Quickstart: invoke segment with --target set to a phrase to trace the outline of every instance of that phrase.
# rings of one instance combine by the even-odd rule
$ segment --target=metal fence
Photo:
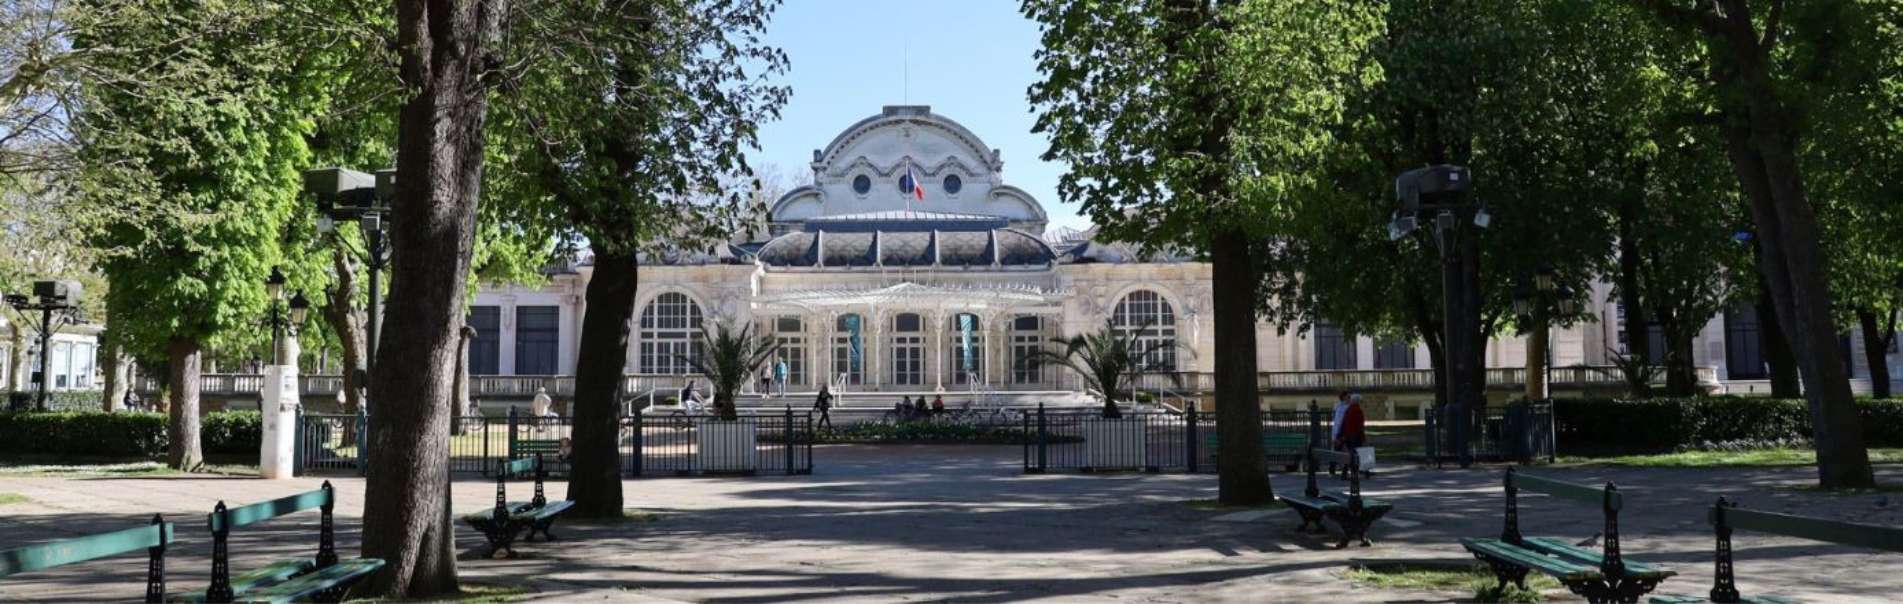
[[[1457,421],[1462,415],[1454,405],[1437,405],[1429,408],[1423,431],[1424,453],[1427,461],[1440,465],[1449,462],[1465,464],[1475,461],[1513,461],[1529,463],[1542,458],[1550,462],[1556,458],[1556,430],[1552,403],[1548,401],[1517,401],[1504,406],[1473,407],[1465,422]],[[1463,439],[1468,444],[1464,451],[1460,445]]]
[[[1021,421],[1026,440],[1023,446],[1023,467],[1025,472],[1120,470],[1206,472],[1218,471],[1219,427],[1213,415],[1198,413],[1192,408],[1181,414],[1165,412],[1125,413],[1121,418],[1107,419],[1097,412],[1052,412],[1041,409],[1025,413]],[[1311,409],[1299,411],[1264,411],[1259,414],[1265,444],[1271,441],[1296,442],[1295,450],[1323,440],[1332,418],[1329,412]]]
[[[683,476],[713,474],[811,474],[813,467],[813,421],[809,413],[788,411],[743,416],[731,421],[708,416],[628,417],[617,418],[617,462],[625,477]],[[504,417],[466,417],[455,419],[449,444],[449,466],[452,473],[489,475],[501,460],[542,453],[551,475],[566,475],[575,419],[565,416],[532,417],[513,413]],[[296,464],[300,474],[335,472],[364,473],[367,420],[361,415],[302,414],[297,423]]]

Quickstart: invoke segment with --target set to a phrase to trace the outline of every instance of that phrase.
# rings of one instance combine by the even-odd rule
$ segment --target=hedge
[[[52,411],[102,411],[103,401],[103,392],[95,390],[60,390],[47,392],[47,410]],[[32,410],[36,403],[38,394],[36,390],[28,390],[7,392],[5,409],[22,411]]]
[[[1811,435],[1808,406],[1804,400],[1725,396],[1721,397],[1626,399],[1559,399],[1555,401],[1556,428],[1561,443],[1569,445],[1603,446],[1636,449],[1667,450],[1689,445],[1798,439],[1808,439]],[[1858,400],[1867,446],[1903,446],[1903,399]]]
[[[135,412],[114,413],[92,412],[0,412],[0,454],[38,454],[66,456],[155,458],[164,454],[168,446],[167,417],[158,413]],[[261,415],[255,411],[220,411],[201,417],[201,445],[206,453],[256,454],[261,444]]]

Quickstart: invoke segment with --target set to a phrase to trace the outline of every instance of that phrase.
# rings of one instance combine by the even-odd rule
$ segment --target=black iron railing
[[[1551,463],[1556,457],[1556,431],[1552,404],[1548,401],[1517,401],[1504,405],[1473,406],[1464,415],[1454,405],[1436,405],[1429,408],[1422,433],[1425,459],[1434,464],[1500,461],[1513,461],[1525,464],[1544,459]],[[1463,451],[1462,440],[1467,444]]]
[[[1049,411],[1042,408],[1024,413],[1021,422],[1026,437],[1023,449],[1024,472],[1121,470],[1207,472],[1217,472],[1220,446],[1219,427],[1213,415],[1189,409],[1184,413],[1126,413],[1115,419],[1105,419],[1097,411]],[[1273,465],[1284,448],[1291,462],[1311,443],[1323,442],[1332,418],[1325,411],[1307,410],[1299,411],[1264,411],[1259,414],[1265,447]]]

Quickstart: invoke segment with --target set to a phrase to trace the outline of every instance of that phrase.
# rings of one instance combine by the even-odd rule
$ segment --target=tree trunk
[[[1226,230],[1216,234],[1210,245],[1213,290],[1215,399],[1219,438],[1219,502],[1230,505],[1253,505],[1273,502],[1273,493],[1267,475],[1261,440],[1260,405],[1257,381],[1255,311],[1257,281],[1247,235],[1239,230]]]
[[[103,335],[104,342],[101,351],[104,356],[102,402],[102,410],[109,413],[120,412],[128,394],[132,387],[131,359],[126,355],[122,339],[115,330],[109,328]]]
[[[1879,321],[1877,313],[1869,307],[1862,307],[1857,309],[1856,313],[1863,336],[1864,350],[1869,370],[1873,398],[1883,399],[1891,397],[1890,375],[1887,363],[1887,351],[1895,336],[1895,315],[1893,311],[1888,318],[1888,325],[1883,325],[1884,321]]]
[[[638,260],[633,252],[611,253],[597,245],[595,251],[595,269],[585,291],[586,302],[579,347],[573,415],[573,457],[567,497],[576,503],[569,513],[582,517],[619,518],[624,512],[619,449],[619,403],[621,379],[626,366],[632,316],[638,283]]]
[[[370,387],[379,400],[371,415],[370,463],[364,499],[363,554],[388,563],[365,587],[366,595],[422,600],[458,591],[446,450],[458,334],[464,323],[464,301],[483,166],[483,129],[489,85],[482,80],[507,4],[501,0],[468,0],[458,3],[404,0],[397,3],[399,74],[409,94],[399,113],[396,159],[398,174],[390,224],[391,282],[384,324],[395,330],[380,341]]]
[[[1785,337],[1773,303],[1770,298],[1769,288],[1760,270],[1757,276],[1759,281],[1759,297],[1755,303],[1761,340],[1771,388],[1771,397],[1793,399],[1802,397],[1795,358]]]
[[[1640,283],[1641,256],[1636,230],[1640,215],[1640,199],[1628,194],[1621,201],[1618,214],[1619,252],[1618,292],[1623,314],[1621,328],[1624,338],[1627,358],[1639,360],[1639,368],[1655,363],[1648,332],[1649,324]],[[1633,397],[1642,398],[1650,396],[1650,382],[1628,374],[1627,379]]]
[[[1542,400],[1548,398],[1546,378],[1546,368],[1550,335],[1543,317],[1529,334],[1527,340],[1525,371],[1525,387],[1524,398],[1530,400]]]
[[[8,361],[9,365],[7,390],[12,393],[21,393],[27,390],[28,365],[27,342],[25,331],[21,323],[16,321],[10,324],[10,337],[11,341]]]
[[[1679,318],[1673,315],[1667,315],[1662,324],[1662,330],[1666,336],[1665,341],[1667,348],[1664,355],[1664,367],[1666,376],[1666,395],[1674,397],[1688,397],[1697,395],[1696,379],[1692,356],[1693,333],[1687,333]]]
[[[198,342],[194,339],[175,337],[168,343],[168,390],[170,395],[168,437],[168,466],[183,471],[195,471],[204,465],[200,439],[200,397],[201,353]]]
[[[1827,488],[1854,488],[1874,486],[1874,477],[1861,431],[1860,422],[1837,341],[1839,333],[1830,314],[1831,295],[1822,269],[1824,265],[1814,212],[1804,193],[1796,158],[1796,130],[1772,88],[1765,66],[1758,59],[1731,57],[1743,82],[1743,107],[1736,107],[1725,129],[1726,145],[1735,173],[1748,200],[1761,242],[1761,266],[1780,324],[1797,359],[1809,408],[1817,452],[1820,486]],[[1746,48],[1758,57],[1754,47]]]
[[[338,245],[332,254],[335,282],[326,292],[328,300],[321,312],[338,340],[342,357],[342,385],[345,396],[341,413],[354,416],[363,407],[363,391],[366,379],[366,315],[355,307],[357,297],[356,266],[355,256]],[[357,442],[355,422],[346,422],[343,446],[354,446]]]

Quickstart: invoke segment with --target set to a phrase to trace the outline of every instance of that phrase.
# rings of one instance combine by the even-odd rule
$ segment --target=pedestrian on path
[[[832,425],[829,412],[832,407],[833,396],[828,386],[823,384],[816,397],[813,409],[819,412],[820,416],[817,426],[824,428],[831,429]]]
[[[786,394],[786,390],[788,374],[789,369],[785,359],[781,358],[776,363],[773,368],[773,373],[774,381],[778,387],[778,394],[783,398]]]

